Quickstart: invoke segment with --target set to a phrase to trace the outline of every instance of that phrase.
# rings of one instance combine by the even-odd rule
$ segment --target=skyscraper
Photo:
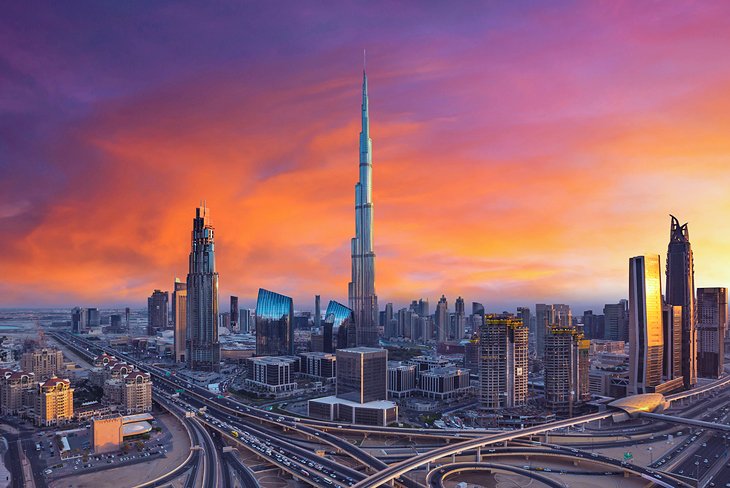
[[[554,306],[550,304],[536,304],[536,328],[535,332],[536,338],[536,348],[537,354],[540,358],[544,355],[545,345],[545,337],[550,326],[556,324],[556,315]]]
[[[458,341],[464,338],[466,322],[465,307],[464,299],[459,296],[455,302],[455,311],[453,319],[453,326],[450,338]]]
[[[215,265],[214,228],[211,222],[208,208],[204,204],[196,209],[191,236],[191,250],[189,258],[189,271],[186,282],[187,294],[186,316],[187,320],[186,331],[187,365],[193,370],[218,371],[220,361],[220,346],[218,336],[218,300],[219,278]]]
[[[568,327],[572,325],[572,312],[569,305],[563,304],[554,304],[553,306],[555,313],[555,324],[560,325],[564,327]]]
[[[616,304],[605,304],[603,309],[604,315],[604,327],[605,333],[604,337],[609,340],[621,341],[628,342],[628,325],[629,321],[628,310],[628,300],[622,299]]]
[[[481,408],[488,410],[494,410],[526,405],[528,390],[528,327],[520,319],[510,315],[486,315],[479,332],[479,352],[480,400]]]
[[[337,369],[336,380],[336,397],[359,403],[387,400],[387,349],[357,347],[357,348],[343,349],[338,350],[336,354]]]
[[[293,355],[294,347],[293,300],[289,297],[264,289],[259,289],[256,310],[256,356],[270,356]]]
[[[574,326],[558,325],[552,325],[548,330],[545,340],[545,395],[546,407],[561,415],[572,417],[574,409],[590,399],[588,374],[589,368],[589,351],[590,341],[585,339],[583,333],[579,332]]]
[[[239,319],[239,315],[238,296],[230,296],[230,323],[231,331],[238,332],[240,327]]]
[[[529,307],[517,307],[517,317],[521,319],[523,324],[528,330],[528,344],[531,348],[535,348],[534,340],[535,342],[535,333],[531,326],[531,312]]]
[[[186,283],[181,283],[176,277],[175,290],[173,294],[173,308],[174,338],[174,345],[175,361],[179,363],[186,363],[186,355],[187,307],[187,287]]]
[[[450,323],[449,319],[448,304],[446,297],[442,295],[437,304],[434,316],[437,336],[436,338],[437,342],[444,342],[448,340],[449,336],[449,329]]]
[[[325,314],[324,329],[325,343],[324,348],[324,352],[333,352],[334,346],[338,349],[345,348],[352,346],[355,340],[354,329],[354,315],[352,310],[338,302],[331,300],[328,304]],[[333,340],[337,342],[335,346]]]
[[[167,329],[168,321],[168,310],[169,294],[160,290],[154,290],[152,295],[148,299],[148,326],[147,331],[148,335],[154,335],[159,330]]]
[[[717,378],[724,372],[724,339],[727,323],[728,299],[727,288],[697,288],[697,320],[698,376],[706,378]]]
[[[652,393],[662,381],[664,347],[663,340],[662,300],[659,255],[635,256],[630,259],[629,280],[629,359],[630,363],[629,378],[629,394]]]
[[[668,381],[677,378],[682,378],[682,351],[681,347],[682,341],[682,307],[664,304],[663,309],[663,327],[664,331],[663,336],[664,343],[663,366],[663,371],[664,381]]]
[[[320,329],[319,328],[321,324],[321,302],[320,295],[316,295],[315,298],[315,305],[314,326],[315,328]]]
[[[687,223],[680,225],[676,217],[670,215],[671,219],[670,240],[668,247],[666,270],[666,302],[671,305],[682,306],[682,373],[685,388],[690,388],[697,384],[697,344],[693,254],[691,248]]]
[[[177,326],[175,310],[177,309],[178,291],[182,290],[186,290],[186,283],[181,282],[181,280],[176,277],[174,283],[173,290],[171,296],[171,319],[172,325],[174,330]]]
[[[351,242],[352,272],[352,280],[348,285],[349,306],[355,314],[356,346],[374,346],[378,344],[377,329],[378,309],[375,291],[375,256],[373,244],[373,211],[372,188],[372,142],[370,138],[367,77],[363,69],[361,120],[359,171],[359,181],[355,186],[355,221],[356,233]]]

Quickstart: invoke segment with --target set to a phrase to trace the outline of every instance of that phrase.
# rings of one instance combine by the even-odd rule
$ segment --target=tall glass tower
[[[663,314],[659,255],[647,255],[630,258],[629,275],[629,358],[630,362],[629,381],[629,394],[652,393],[662,380],[664,344],[663,329]]]
[[[355,186],[355,215],[356,233],[351,242],[352,272],[352,280],[348,285],[349,306],[353,311],[355,316],[356,346],[376,346],[378,342],[377,325],[378,313],[377,298],[374,285],[375,259],[373,243],[372,162],[372,142],[369,135],[369,116],[367,82],[367,76],[363,69],[362,106],[362,129],[360,133],[359,181]]]
[[[218,337],[218,298],[219,278],[215,268],[214,229],[211,223],[208,209],[204,204],[196,209],[196,215],[194,219],[189,260],[189,272],[187,276],[186,346],[188,367],[194,370],[218,371],[220,358],[220,347]]]
[[[697,384],[697,342],[695,297],[693,255],[690,243],[687,223],[681,225],[676,217],[670,215],[671,219],[670,240],[668,247],[666,269],[666,302],[671,305],[682,307],[682,374],[685,388],[691,388]]]

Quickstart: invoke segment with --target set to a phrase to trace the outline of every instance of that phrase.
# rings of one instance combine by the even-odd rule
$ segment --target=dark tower
[[[671,219],[670,241],[668,247],[666,269],[666,304],[682,307],[682,349],[682,373],[685,388],[690,388],[697,384],[697,355],[696,320],[693,254],[691,248],[687,223],[681,225],[676,217],[670,215]]]

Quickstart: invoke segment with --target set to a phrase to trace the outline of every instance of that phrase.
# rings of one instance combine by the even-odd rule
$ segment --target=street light
[[[650,465],[653,464],[653,446],[652,448],[651,446],[646,449],[649,451],[650,455]]]

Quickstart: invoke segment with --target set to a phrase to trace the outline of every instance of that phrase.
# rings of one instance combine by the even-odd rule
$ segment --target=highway
[[[536,472],[513,466],[493,463],[456,463],[433,469],[427,474],[426,481],[427,486],[435,488],[444,488],[443,480],[449,476],[469,471],[503,472],[517,474],[539,481],[552,488],[565,488],[564,484],[546,476]]]

